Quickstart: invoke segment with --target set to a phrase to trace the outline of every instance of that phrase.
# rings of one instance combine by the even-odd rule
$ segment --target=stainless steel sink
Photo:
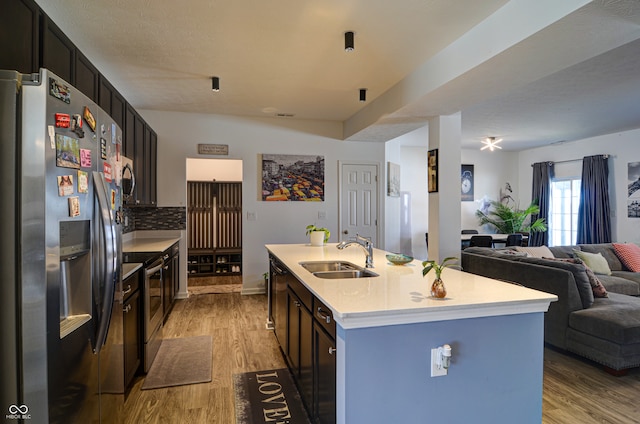
[[[311,261],[307,262],[301,262],[300,265],[318,278],[333,279],[356,278],[376,277],[378,274],[349,262],[341,261]]]

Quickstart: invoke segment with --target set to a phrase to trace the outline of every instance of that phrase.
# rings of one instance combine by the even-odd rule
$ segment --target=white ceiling
[[[36,0],[52,19],[125,97],[137,109],[275,117],[273,119],[313,119],[343,122],[346,140],[386,141],[423,125],[429,117],[462,111],[463,147],[480,146],[481,137],[502,137],[505,151],[578,139],[640,127],[640,0],[562,0],[574,9],[561,11],[555,0]],[[351,53],[344,52],[344,31],[355,31],[355,50]],[[220,76],[220,92],[212,93],[210,76]],[[367,102],[358,102],[358,89],[367,88]],[[277,114],[292,114],[289,118],[277,118]]]

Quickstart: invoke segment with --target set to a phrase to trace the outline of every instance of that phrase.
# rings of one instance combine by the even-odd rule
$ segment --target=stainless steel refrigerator
[[[23,419],[30,423],[97,423],[101,417],[101,393],[112,372],[118,373],[118,349],[105,346],[110,327],[117,329],[122,318],[121,297],[120,157],[122,137],[121,130],[104,111],[79,91],[46,69],[36,74],[22,74],[12,71],[0,71],[0,193],[0,233],[2,240],[0,298],[0,326],[2,337],[0,344],[0,405],[7,422]],[[109,397],[102,396],[102,417],[114,410],[103,403]]]

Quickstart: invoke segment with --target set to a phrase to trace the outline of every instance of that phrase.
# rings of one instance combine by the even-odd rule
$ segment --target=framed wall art
[[[438,149],[428,150],[428,164],[427,168],[428,190],[429,193],[438,192]]]
[[[391,197],[400,197],[400,165],[388,161],[388,173],[387,195]]]
[[[474,201],[474,165],[467,165],[463,164],[461,167],[461,201]]]
[[[628,211],[628,218],[640,218],[640,162],[632,162],[628,164],[628,197],[627,201]]]
[[[324,175],[325,169],[324,156],[318,155],[263,154],[262,155],[262,178],[261,197],[263,201],[324,201],[324,188],[325,179]]]

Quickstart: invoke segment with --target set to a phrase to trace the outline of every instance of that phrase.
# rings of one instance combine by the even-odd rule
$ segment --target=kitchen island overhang
[[[422,266],[418,260],[401,267],[387,263],[384,250],[374,250],[374,272],[380,275],[371,278],[327,280],[315,277],[299,264],[304,261],[344,260],[363,267],[365,254],[359,249],[337,250],[334,243],[321,247],[301,245],[266,245],[267,250],[276,257],[316,296],[332,310],[337,324],[336,379],[337,423],[366,422],[484,422],[540,422],[542,411],[542,385],[544,313],[557,296],[447,268],[442,276],[449,295],[444,301],[428,298],[433,275],[422,276]],[[448,343],[453,348],[452,363],[447,376],[430,378],[430,350]]]

